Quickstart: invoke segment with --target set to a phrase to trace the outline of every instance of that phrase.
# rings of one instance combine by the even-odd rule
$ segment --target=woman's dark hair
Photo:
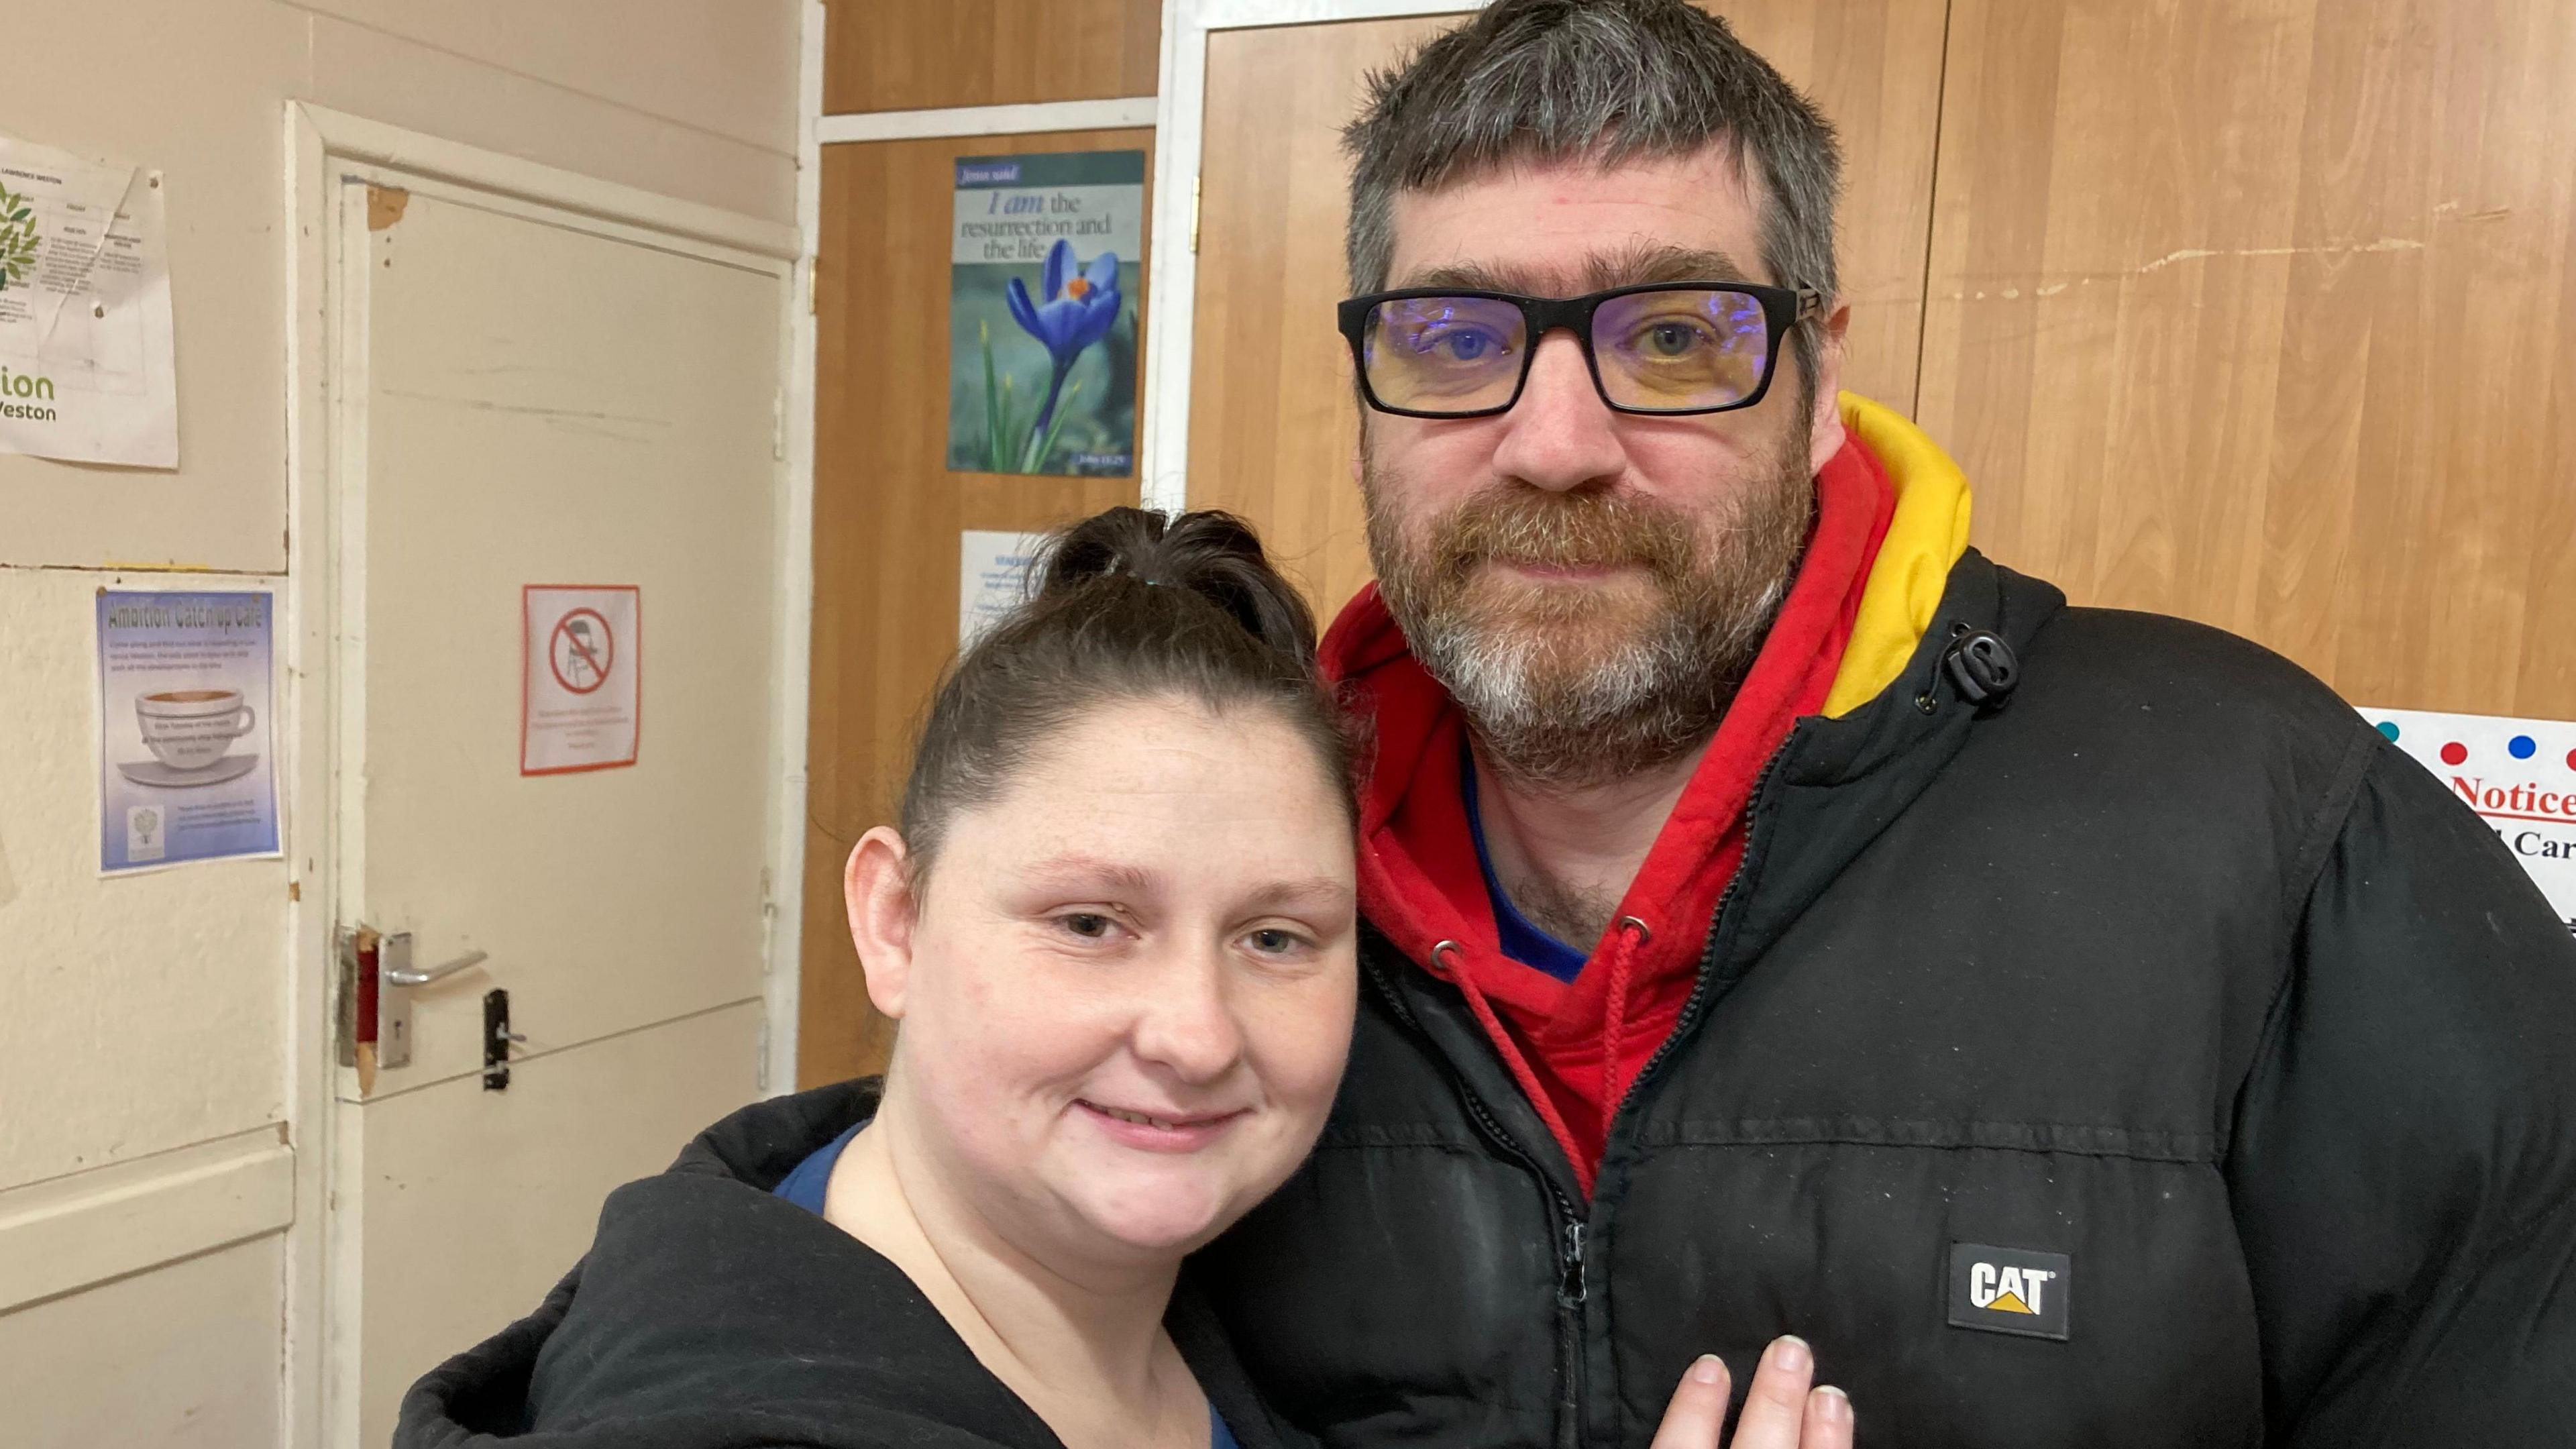
[[[943,681],[922,726],[898,817],[916,882],[923,880],[956,812],[998,799],[1034,747],[1100,705],[1172,694],[1217,711],[1248,705],[1269,709],[1306,739],[1352,815],[1350,751],[1340,712],[1315,673],[1317,637],[1313,616],[1296,590],[1271,567],[1252,528],[1224,511],[1198,511],[1172,515],[1118,506],[1057,531],[1032,568],[1030,598],[965,652]]]

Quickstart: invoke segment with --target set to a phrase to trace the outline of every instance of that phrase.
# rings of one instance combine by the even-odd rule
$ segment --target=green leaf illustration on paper
[[[25,196],[0,185],[0,291],[11,285],[23,285],[35,262],[38,243],[32,208]]]

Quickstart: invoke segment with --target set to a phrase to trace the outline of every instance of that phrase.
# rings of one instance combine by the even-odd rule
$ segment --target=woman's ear
[[[903,1018],[919,910],[906,846],[900,834],[889,826],[869,829],[851,853],[845,869],[845,902],[853,941],[864,973],[869,999],[879,1012],[894,1021]]]

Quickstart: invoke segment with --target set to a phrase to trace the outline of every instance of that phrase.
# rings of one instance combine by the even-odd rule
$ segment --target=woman
[[[1352,1029],[1356,970],[1350,760],[1335,708],[1314,679],[1312,617],[1240,523],[1220,513],[1160,516],[1118,508],[1069,529],[1050,550],[1035,598],[959,661],[924,725],[896,829],[870,830],[849,858],[849,917],[873,1004],[903,1025],[887,1077],[751,1106],[708,1131],[665,1173],[612,1194],[591,1252],[534,1315],[428,1375],[405,1399],[397,1445],[444,1449],[509,1437],[543,1449],[727,1449],[748,1445],[1127,1449],[1290,1449],[1310,1442],[1264,1409],[1211,1318],[1180,1285],[1181,1262],[1284,1182],[1317,1139],[1338,1082]],[[1804,1373],[1765,1360],[1736,1449],[1790,1449],[1817,1408]],[[1656,1449],[1713,1449],[1728,1395],[1722,1366],[1707,1358],[1683,1384]],[[1848,1413],[1803,1440],[1810,1449],[1848,1446]]]

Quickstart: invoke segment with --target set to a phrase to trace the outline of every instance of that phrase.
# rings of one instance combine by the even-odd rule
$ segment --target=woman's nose
[[[1142,1058],[1165,1067],[1182,1080],[1194,1083],[1213,1082],[1232,1070],[1244,1055],[1244,1037],[1229,1000],[1226,963],[1219,950],[1193,950],[1179,953],[1156,983],[1134,1031],[1134,1048]]]

